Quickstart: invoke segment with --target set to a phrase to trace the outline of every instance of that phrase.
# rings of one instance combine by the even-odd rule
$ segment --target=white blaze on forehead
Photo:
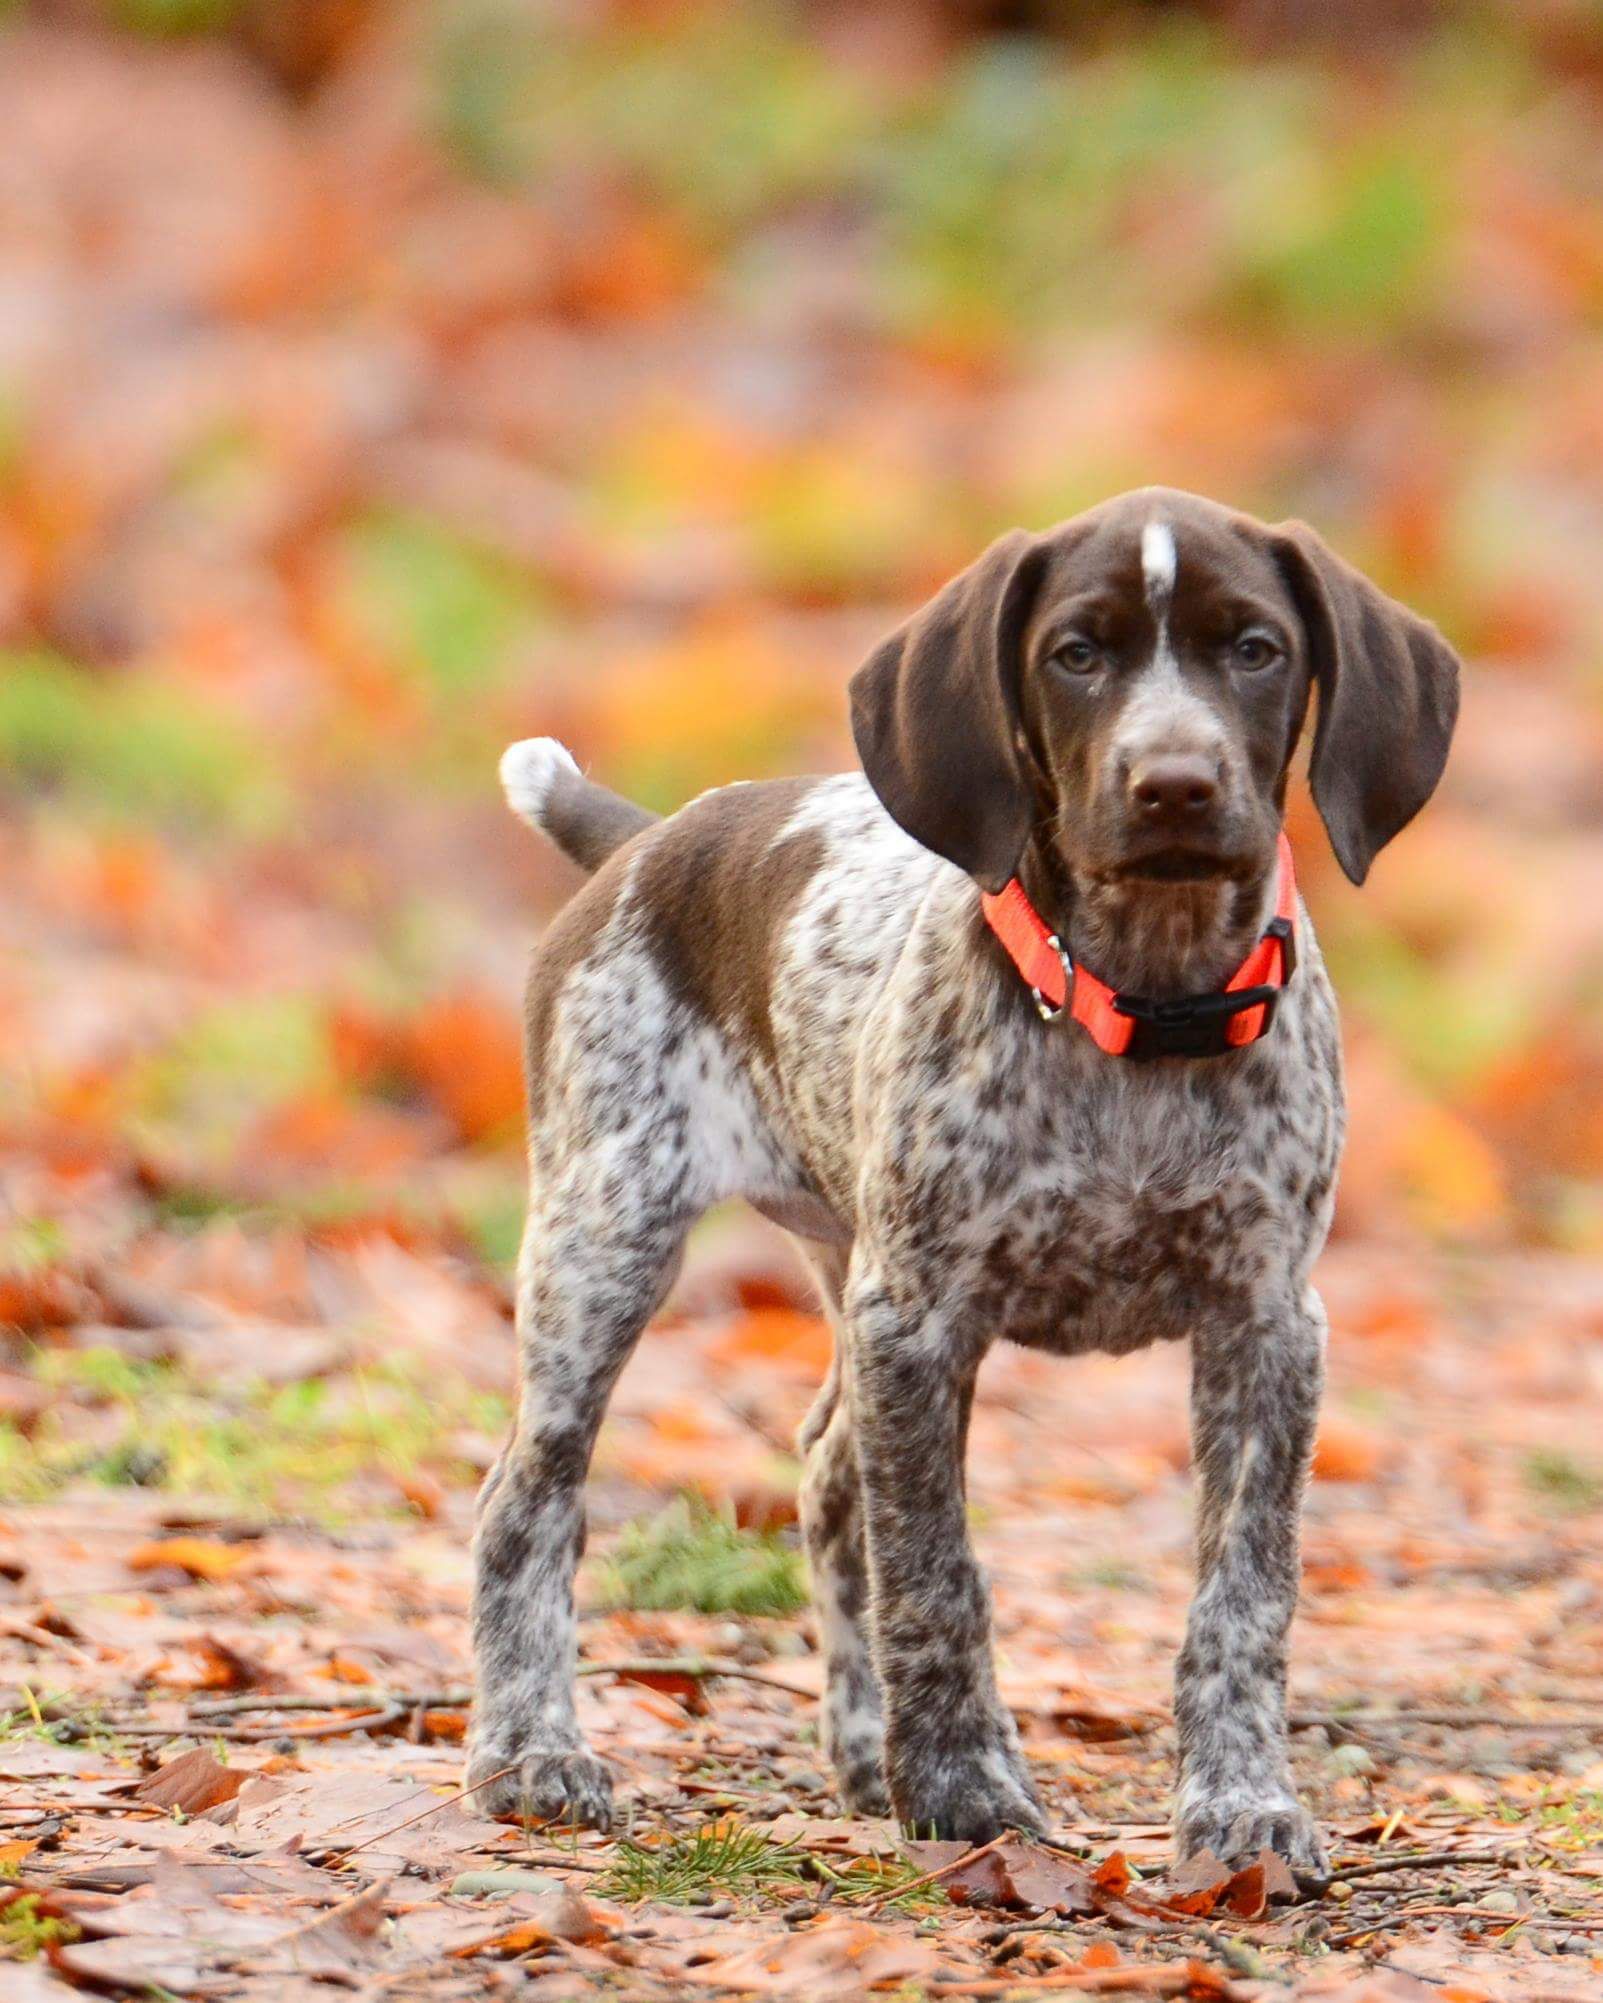
[[[1153,612],[1160,614],[1166,608],[1174,587],[1177,565],[1177,550],[1173,530],[1167,522],[1154,519],[1143,528],[1141,539],[1141,561],[1146,595]]]
[[[1169,614],[1177,570],[1177,543],[1171,524],[1155,518],[1142,529],[1140,551],[1145,597],[1158,631],[1151,663],[1132,685],[1117,731],[1116,748],[1127,761],[1169,750],[1194,750],[1212,756],[1224,756],[1220,722],[1210,707],[1185,683],[1171,643]]]

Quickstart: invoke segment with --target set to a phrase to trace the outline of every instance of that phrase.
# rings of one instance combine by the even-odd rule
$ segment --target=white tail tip
[[[556,780],[564,774],[579,776],[579,768],[566,747],[553,738],[532,738],[513,743],[502,756],[499,768],[501,782],[508,804],[521,819],[537,828],[543,826],[542,817]]]

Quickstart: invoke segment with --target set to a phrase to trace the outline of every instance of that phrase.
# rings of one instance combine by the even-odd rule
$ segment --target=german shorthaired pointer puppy
[[[1268,1845],[1304,1872],[1324,1868],[1320,1837],[1289,1782],[1284,1705],[1287,1632],[1299,1585],[1299,1510],[1321,1388],[1325,1319],[1309,1273],[1326,1233],[1344,1120],[1336,1009],[1280,832],[1287,769],[1316,691],[1310,786],[1340,864],[1355,883],[1437,786],[1457,712],[1457,660],[1435,630],[1384,596],[1299,523],[1272,528],[1193,496],[1156,488],[1122,497],[1044,534],[1009,533],[876,650],[850,685],[861,774],[726,786],[662,822],[587,781],[554,741],[514,744],[501,768],[511,806],[595,876],[549,927],[528,984],[531,1197],[517,1283],[523,1395],[514,1434],[481,1497],[474,1620],[479,1685],[468,1775],[495,1809],[608,1825],[611,1782],[575,1726],[573,1577],[583,1538],[582,1484],[609,1392],[674,1275],[689,1228],[709,1205],[740,1195],[799,1237],[836,1329],[836,1362],[806,1427],[802,1516],[827,1670],[822,1733],[848,1806],[974,1842],[1044,1827],[1044,1813],[993,1672],[988,1591],[965,1526],[964,1450],[977,1367],[998,1337],[1065,1355],[1187,1338],[1193,1358],[1198,1587],[1177,1672],[1178,1850],[1242,1860]]]

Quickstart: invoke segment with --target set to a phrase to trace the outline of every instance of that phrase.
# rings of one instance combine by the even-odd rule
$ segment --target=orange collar
[[[1283,831],[1278,843],[1278,883],[1274,918],[1223,990],[1166,1001],[1115,991],[1070,959],[1058,937],[1047,928],[1016,877],[999,894],[982,894],[981,905],[986,921],[1029,986],[1042,1019],[1052,1022],[1065,1013],[1084,1027],[1103,1052],[1134,1058],[1221,1055],[1261,1038],[1272,1024],[1279,996],[1294,972],[1297,895],[1291,847]]]

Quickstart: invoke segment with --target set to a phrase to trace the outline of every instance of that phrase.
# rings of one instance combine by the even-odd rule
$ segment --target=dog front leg
[[[969,1544],[965,1514],[963,1459],[979,1350],[956,1343],[934,1316],[905,1308],[872,1275],[855,1275],[848,1296],[851,1387],[867,1538],[872,1644],[885,1700],[887,1777],[895,1814],[919,1833],[984,1843],[1010,1827],[1041,1834],[1045,1823],[1010,1716],[998,1698],[992,1658],[989,1591]]]
[[[1248,1329],[1199,1336],[1193,1351],[1193,1460],[1197,1489],[1198,1585],[1177,1670],[1176,1701],[1181,1766],[1176,1814],[1177,1848],[1182,1857],[1209,1848],[1229,1864],[1243,1862],[1268,1847],[1305,1874],[1323,1875],[1327,1864],[1316,1826],[1297,1800],[1289,1773],[1285,1719],[1286,1637],[1300,1585],[1300,1511],[1322,1386],[1325,1323],[1318,1297],[1309,1292],[1305,1304],[1258,1317]]]

